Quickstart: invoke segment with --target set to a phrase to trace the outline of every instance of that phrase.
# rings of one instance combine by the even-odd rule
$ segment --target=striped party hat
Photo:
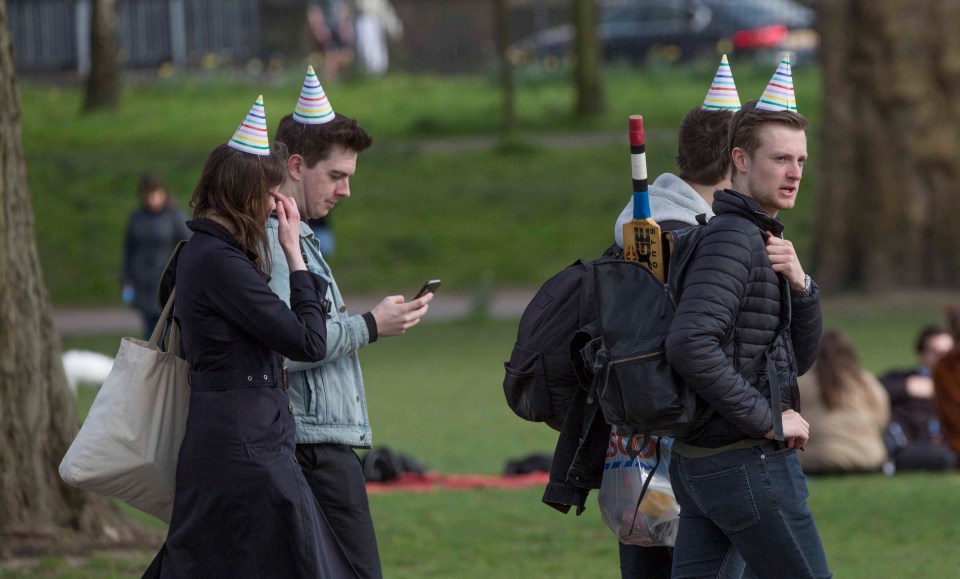
[[[262,94],[257,99],[229,142],[228,146],[244,152],[256,155],[265,156],[270,154],[264,104]]]
[[[756,109],[772,111],[790,111],[797,112],[797,106],[795,98],[790,60],[788,53],[784,55],[778,67],[756,105]]]
[[[335,114],[324,91],[319,82],[312,66],[308,66],[307,72],[293,116],[294,120],[303,124],[322,124],[334,120]]]
[[[705,110],[724,110],[735,111],[740,109],[741,105],[732,73],[728,61],[727,56],[724,54],[715,76],[707,94],[704,100],[701,108]]]

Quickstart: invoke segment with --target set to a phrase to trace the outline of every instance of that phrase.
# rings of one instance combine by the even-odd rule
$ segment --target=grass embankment
[[[363,155],[352,185],[353,197],[340,205],[331,218],[339,243],[333,261],[340,283],[349,293],[413,291],[423,279],[442,277],[446,291],[465,291],[479,284],[533,287],[578,257],[595,257],[610,243],[613,221],[631,194],[626,136],[623,145],[561,150],[522,146],[499,150],[423,154],[410,141],[431,137],[495,134],[499,121],[500,94],[495,84],[483,78],[390,77],[325,86],[335,110],[360,119],[376,138],[374,148]],[[47,286],[56,305],[117,304],[122,237],[127,215],[136,207],[135,188],[139,173],[155,170],[165,176],[181,205],[185,207],[207,151],[228,138],[258,93],[264,93],[270,131],[296,101],[302,76],[292,74],[272,80],[179,79],[125,88],[120,112],[78,117],[80,91],[23,85],[23,138],[36,216],[37,237]],[[672,132],[685,112],[702,100],[716,65],[680,70],[612,70],[607,76],[608,114],[591,122],[571,116],[574,94],[566,77],[523,79],[518,88],[518,125],[525,132],[624,131],[628,114],[643,113],[648,127],[648,161],[651,177],[672,169],[676,143]],[[798,210],[787,217],[789,236],[808,249],[815,176],[808,173]],[[818,115],[819,72],[815,69],[797,69],[797,89],[801,109],[815,120]],[[759,96],[773,69],[733,62],[743,100]]]
[[[420,325],[403,338],[384,340],[361,352],[375,442],[416,457],[438,472],[499,473],[508,459],[552,449],[557,435],[543,425],[524,422],[511,414],[501,395],[502,361],[508,357],[516,333],[516,321],[488,321]],[[541,488],[514,491],[475,491],[371,496],[385,572],[389,577],[619,577],[616,541],[601,521],[593,495],[583,516],[561,515],[540,503]],[[960,509],[960,474],[883,475],[820,478],[809,481],[810,501],[836,578],[904,577],[956,577],[960,562],[955,546],[960,537],[956,514]],[[845,329],[854,340],[868,369],[876,372],[913,363],[912,342],[920,326],[939,320],[939,302],[848,303],[828,301],[824,310],[827,327]],[[67,561],[47,560],[48,574],[4,575],[0,577],[44,576],[70,578],[138,576],[150,558],[146,553],[139,560],[99,557],[84,563],[91,571],[66,571]],[[118,337],[68,338],[64,346],[92,348],[111,354],[116,351]],[[78,411],[84,415],[93,397],[93,388],[82,388]]]

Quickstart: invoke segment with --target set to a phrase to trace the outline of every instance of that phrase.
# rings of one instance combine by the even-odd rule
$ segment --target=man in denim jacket
[[[281,121],[275,137],[279,149],[287,148],[286,177],[280,192],[295,199],[303,219],[300,232],[301,246],[308,270],[324,278],[330,284],[326,298],[331,304],[327,325],[327,358],[316,364],[287,362],[289,392],[297,427],[297,459],[312,490],[351,562],[361,577],[382,577],[381,566],[360,462],[352,448],[370,448],[371,440],[364,387],[357,350],[380,337],[400,335],[417,323],[427,311],[432,294],[410,302],[398,295],[385,297],[372,311],[359,315],[349,315],[339,288],[306,220],[325,216],[339,201],[350,196],[349,178],[354,174],[358,155],[372,144],[372,138],[352,119],[338,114],[325,123],[313,124],[300,122],[295,115],[287,115]],[[277,216],[270,216],[267,226],[272,262],[270,286],[283,300],[289,300],[289,282],[285,259],[277,239]]]

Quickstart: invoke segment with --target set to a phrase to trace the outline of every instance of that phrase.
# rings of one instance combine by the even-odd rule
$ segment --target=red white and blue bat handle
[[[652,218],[652,215],[649,202],[643,121],[642,115],[630,115],[629,120],[629,129],[633,188],[633,220]]]

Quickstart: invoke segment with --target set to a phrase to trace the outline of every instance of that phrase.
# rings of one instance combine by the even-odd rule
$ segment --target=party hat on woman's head
[[[724,54],[715,76],[708,92],[704,100],[701,108],[705,110],[724,110],[735,111],[740,109],[741,105],[732,73],[726,55]]]
[[[335,114],[324,91],[319,82],[312,66],[308,66],[307,72],[293,116],[296,121],[305,124],[322,124],[334,120]]]
[[[262,96],[260,94],[243,121],[227,144],[231,147],[247,153],[264,156],[270,154],[264,105]]]
[[[756,105],[756,109],[772,111],[790,111],[797,112],[797,106],[795,98],[789,55],[785,53],[778,67]]]

